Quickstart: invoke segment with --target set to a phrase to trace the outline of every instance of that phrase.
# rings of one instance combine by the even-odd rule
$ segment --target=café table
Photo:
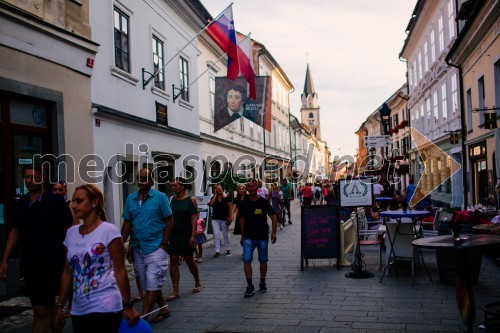
[[[402,220],[403,218],[407,218],[411,219],[413,226],[413,237],[418,238],[422,237],[422,232],[423,228],[421,224],[422,218],[429,216],[431,212],[424,210],[400,210],[396,211],[384,211],[380,212],[380,215],[387,223],[387,219],[392,219],[396,221],[397,225],[395,229],[394,235],[391,236],[391,232],[386,227],[386,234],[388,238],[390,246],[390,251],[387,262],[380,280],[381,283],[386,274],[388,269],[391,264],[398,260],[398,257],[394,250],[396,238],[400,231]],[[420,250],[419,254],[422,259],[423,265],[430,279],[432,280],[423,260],[423,256]],[[412,279],[414,279],[413,268],[413,257],[412,262]],[[420,219],[420,226],[417,225],[417,219]]]
[[[463,236],[457,241],[452,235],[439,236],[417,239],[412,242],[413,246],[420,249],[454,249],[457,251],[456,274],[456,299],[458,308],[462,322],[461,328],[462,332],[472,333],[475,316],[475,302],[472,287],[472,283],[468,269],[469,265],[468,260],[469,257],[467,251],[483,247],[500,244],[500,236],[484,234],[471,234],[473,235]]]
[[[374,200],[381,205],[383,209],[387,209],[387,207],[393,198],[394,197],[375,197]]]

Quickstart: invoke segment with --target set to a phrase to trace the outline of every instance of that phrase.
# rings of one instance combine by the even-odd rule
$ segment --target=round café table
[[[467,272],[468,262],[468,255],[466,251],[482,247],[500,244],[500,236],[484,234],[473,234],[464,239],[456,240],[452,235],[429,237],[417,239],[412,242],[413,246],[417,248],[438,249],[454,249],[457,251],[456,276],[456,296],[457,304],[462,321],[462,332],[473,333],[473,325],[475,318],[475,303],[470,276]]]
[[[417,228],[417,218],[421,219],[427,216],[431,215],[431,212],[424,210],[409,210],[385,211],[380,212],[380,216],[385,219],[394,219],[397,223],[397,225],[393,235],[387,230],[386,234],[388,238],[391,247],[388,259],[382,275],[379,282],[381,282],[386,274],[388,269],[391,264],[398,260],[398,257],[394,250],[395,246],[396,237],[398,233],[405,234],[400,232],[401,222],[402,224],[401,218],[410,218],[413,223],[413,233],[415,238],[419,238],[422,237],[422,225],[420,225],[420,228]],[[421,251],[418,252],[422,260],[423,266],[432,282],[432,279],[425,265]],[[414,256],[412,259],[412,283],[414,286],[414,274],[413,270],[414,264]]]
[[[387,209],[387,207],[392,199],[394,198],[392,197],[375,197],[374,200],[379,203],[380,203],[383,209]]]

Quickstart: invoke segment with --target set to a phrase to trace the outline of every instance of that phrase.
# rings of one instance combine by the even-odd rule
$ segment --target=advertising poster
[[[239,76],[235,81],[230,80],[225,77],[215,77],[214,131],[217,131],[236,120],[242,117],[246,118],[270,132],[271,132],[271,125],[272,117],[271,113],[272,95],[272,86],[271,77],[267,76],[255,76],[257,98],[255,101],[246,97],[247,95],[247,83],[245,78]]]

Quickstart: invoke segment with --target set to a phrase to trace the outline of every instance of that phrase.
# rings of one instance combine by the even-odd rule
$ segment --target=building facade
[[[500,178],[498,151],[495,151],[495,146],[500,140],[497,130],[492,130],[495,126],[488,126],[485,122],[485,115],[490,114],[495,123],[500,115],[500,41],[498,37],[500,1],[458,1],[459,14],[458,19],[460,31],[457,39],[447,57],[448,62],[459,67],[461,75],[461,90],[464,101],[462,108],[464,129],[461,133],[465,136],[465,150],[467,154],[466,163],[463,167],[467,174],[467,185],[465,189],[469,204],[498,205],[498,194],[495,190],[495,186]]]
[[[460,130],[460,117],[459,76],[458,69],[447,64],[445,58],[457,36],[456,27],[456,5],[454,0],[438,0],[434,1],[418,0],[407,28],[408,36],[399,56],[407,62],[409,99],[408,104],[411,126],[420,132],[454,160],[461,164],[462,158],[462,148],[460,142],[450,143],[450,132]],[[430,168],[427,172],[432,173],[436,177],[428,177],[426,183],[422,185],[425,192],[432,191],[431,196],[432,200],[445,206],[460,207],[463,202],[462,170],[454,174],[450,179],[446,180],[440,170],[449,166],[449,162],[440,160],[439,156],[428,156],[425,167],[413,142],[410,150],[411,168],[411,173],[416,176],[417,182],[425,168]]]
[[[99,47],[92,39],[89,18],[89,1],[60,1],[56,4],[51,1],[21,1],[8,0],[0,2],[0,105],[0,209],[0,249],[4,249],[6,238],[11,229],[14,200],[27,192],[21,170],[24,165],[34,163],[36,155],[45,155],[44,160],[51,163],[50,181],[62,179],[71,183],[69,189],[73,189],[78,166],[86,154],[93,150],[93,142],[90,112],[91,106],[91,77],[94,73],[93,64]],[[18,285],[0,283],[0,298],[17,290]],[[19,274],[17,258],[8,265],[11,267],[9,281],[18,281]]]
[[[119,1],[91,1],[90,6],[90,21],[94,32],[93,39],[102,46],[95,62],[95,75],[92,80],[92,131],[94,138],[94,153],[101,159],[100,172],[95,174],[105,193],[108,216],[116,224],[120,224],[123,205],[128,195],[137,189],[136,170],[145,167],[155,168],[156,188],[169,196],[173,195],[171,185],[175,177],[183,176],[193,183],[192,195],[200,194],[202,163],[198,90],[190,84],[199,76],[198,64],[199,48],[196,36],[211,17],[199,1],[145,1],[123,0]]]

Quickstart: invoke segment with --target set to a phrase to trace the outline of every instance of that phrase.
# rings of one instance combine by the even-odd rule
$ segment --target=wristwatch
[[[122,306],[125,307],[132,308],[134,307],[134,303],[132,299],[131,298],[128,302],[122,301]]]

